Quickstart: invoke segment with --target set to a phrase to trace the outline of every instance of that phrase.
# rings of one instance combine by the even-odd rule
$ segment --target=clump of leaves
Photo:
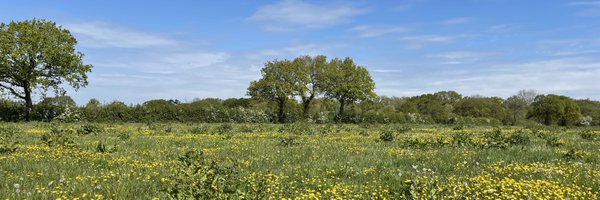
[[[508,145],[505,140],[502,131],[502,129],[498,128],[497,128],[493,130],[494,131],[484,133],[484,138],[486,138],[486,142],[484,146],[484,147],[489,148],[504,148],[508,147]]]
[[[88,135],[92,134],[97,135],[98,133],[102,133],[104,130],[104,128],[98,125],[92,124],[86,124],[82,126],[76,131],[80,135]]]
[[[512,145],[527,145],[531,143],[529,136],[524,130],[521,130],[514,133],[507,138],[507,142]]]
[[[290,134],[289,136],[281,138],[280,141],[280,145],[283,146],[292,146],[299,145],[300,143],[296,135]]]
[[[97,146],[96,147],[96,152],[103,153],[112,153],[117,151],[117,148],[116,144],[111,146],[108,146],[101,141],[99,141]]]
[[[552,147],[558,147],[563,145],[564,143],[558,136],[554,135],[549,135],[545,137],[544,138],[545,142],[546,140],[546,145]]]
[[[118,138],[122,140],[127,140],[131,138],[131,134],[128,132],[119,132],[117,135]]]
[[[365,128],[361,128],[359,131],[359,135],[364,136],[365,136],[365,137],[369,135],[369,130]]]
[[[178,157],[178,162],[175,173],[169,176],[169,182],[168,186],[165,190],[169,198],[174,199],[231,199],[239,196],[240,191],[238,190],[241,178],[240,174],[236,168],[236,162],[219,162],[206,158],[203,152],[199,150],[190,150]]]
[[[381,131],[379,139],[382,141],[386,142],[390,142],[395,140],[396,136],[396,130],[391,128],[386,128],[388,129],[384,129]]]
[[[66,147],[68,148],[76,146],[76,144],[74,140],[76,131],[74,129],[62,127],[56,125],[52,125],[47,132],[42,135],[41,139],[43,143],[50,147]]]
[[[467,146],[472,144],[471,137],[472,136],[468,133],[464,132],[460,132],[452,134],[452,142],[454,146]]]
[[[586,129],[580,132],[579,133],[579,134],[582,139],[591,140],[598,140],[600,137],[600,135],[595,133],[594,132],[592,129]]]
[[[9,154],[15,152],[17,149],[17,138],[16,138],[18,131],[19,130],[13,127],[0,126],[0,154]]]
[[[563,154],[563,158],[564,158],[568,160],[578,160],[583,159],[585,155],[583,151],[574,149],[570,149],[570,150]]]

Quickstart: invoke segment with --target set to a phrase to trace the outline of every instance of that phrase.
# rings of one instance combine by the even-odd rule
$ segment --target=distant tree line
[[[285,123],[304,121],[315,123],[330,123],[334,122],[353,123],[389,123],[444,124],[503,125],[525,125],[538,124],[568,126],[598,126],[600,117],[600,102],[589,100],[577,100],[557,95],[537,95],[531,91],[523,91],[519,93],[530,93],[531,96],[514,95],[508,98],[474,96],[464,97],[455,91],[444,91],[436,93],[410,97],[376,97],[371,100],[347,105],[343,120],[338,119],[340,104],[337,100],[323,97],[314,98],[311,102],[311,108],[306,113],[303,101],[287,99],[284,104]],[[32,120],[47,121],[57,120],[68,121],[111,122],[178,122],[203,123],[281,123],[279,105],[267,100],[252,98],[208,99],[198,99],[191,102],[181,102],[177,100],[152,100],[139,104],[127,104],[118,101],[102,103],[95,99],[90,100],[87,104],[79,106],[68,96],[46,97],[32,107]],[[22,121],[26,119],[25,114],[26,106],[21,102],[2,98],[0,102],[0,121]]]

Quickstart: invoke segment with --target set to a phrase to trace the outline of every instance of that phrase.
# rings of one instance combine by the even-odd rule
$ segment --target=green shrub
[[[502,130],[501,128],[497,128],[493,130],[494,131],[484,133],[484,137],[486,140],[486,142],[484,146],[486,148],[507,148],[508,146],[502,132]]]
[[[116,144],[112,146],[107,147],[102,141],[99,141],[97,146],[96,147],[96,152],[101,153],[111,153],[116,152],[117,148]]]
[[[76,132],[80,135],[87,135],[92,134],[97,135],[98,133],[102,133],[104,130],[104,128],[98,125],[92,124],[86,124],[82,126]]]
[[[124,132],[119,132],[117,135],[118,138],[122,140],[127,140],[131,138],[131,134],[129,132],[125,132],[123,131]]]
[[[280,141],[280,145],[283,146],[295,146],[300,144],[299,140],[298,140],[297,136],[290,134],[289,136],[281,138]]]
[[[172,199],[230,199],[240,196],[239,192],[241,176],[236,167],[236,162],[225,163],[207,159],[201,150],[189,150],[184,154],[179,156],[176,170],[169,178],[171,184],[167,184],[165,191],[167,196]]]
[[[43,143],[50,147],[67,147],[67,148],[76,146],[76,144],[74,140],[76,131],[70,128],[68,128],[60,127],[56,125],[51,125],[53,126],[50,126],[49,130],[42,135],[41,140]]]
[[[586,129],[580,132],[579,133],[580,137],[587,140],[598,140],[599,137],[600,139],[600,135],[596,134],[592,129]]]
[[[522,130],[519,131],[515,133],[514,133],[507,138],[507,142],[512,145],[527,145],[531,143],[530,139],[528,134]]]
[[[396,131],[393,129],[385,129],[381,131],[379,139],[386,142],[394,141],[396,137]]]
[[[558,147],[563,145],[565,143],[561,141],[559,137],[553,134],[551,135],[546,136],[543,138],[546,142],[546,145],[552,147]]]
[[[11,127],[0,126],[0,154],[9,154],[15,152],[17,149],[17,140],[16,136],[18,135],[18,129]]]
[[[472,144],[471,140],[471,136],[469,133],[463,132],[460,132],[452,134],[452,139],[453,143],[451,143],[455,146],[468,146]]]

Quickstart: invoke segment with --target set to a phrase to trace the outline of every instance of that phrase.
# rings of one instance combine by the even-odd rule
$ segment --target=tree
[[[323,80],[323,73],[325,69],[327,64],[327,60],[326,56],[321,55],[313,57],[309,56],[304,56],[296,58],[293,62],[294,62],[297,72],[295,75],[300,76],[296,79],[299,81],[296,87],[297,91],[296,90],[297,95],[301,98],[303,109],[303,117],[308,118],[309,114],[310,104],[314,99],[321,91],[321,87]]]
[[[518,91],[518,92],[516,96],[527,103],[527,105],[531,105],[535,100],[538,95],[537,91],[530,89],[526,90],[525,89]]]
[[[35,19],[17,22],[13,21],[8,24],[0,23],[0,88],[6,90],[15,97],[25,101],[26,111],[26,119],[30,120],[33,106],[32,93],[37,88],[43,96],[51,87],[58,95],[64,95],[65,91],[62,87],[65,82],[77,90],[81,87],[85,87],[88,83],[86,73],[91,71],[92,65],[87,65],[82,63],[83,53],[75,51],[76,39],[71,35],[69,31],[57,25],[53,22]]]
[[[569,97],[549,94],[550,95],[538,95],[532,105],[532,111],[530,112],[528,117],[535,119],[541,123],[548,125],[556,124],[565,126],[572,125],[576,125],[583,116],[578,105],[574,100]]]
[[[261,69],[262,78],[256,81],[252,81],[248,89],[248,95],[254,98],[262,99],[277,103],[277,119],[279,123],[285,123],[285,106],[288,99],[293,98],[294,92],[297,91],[298,76],[295,76],[296,71],[293,62],[289,60],[276,60],[274,61],[268,61],[265,65],[265,67]]]
[[[324,75],[324,81],[321,87],[326,97],[336,99],[340,105],[336,120],[340,121],[344,113],[344,107],[349,104],[359,101],[371,100],[377,96],[374,92],[375,85],[367,69],[361,66],[356,65],[351,58],[346,58],[342,60],[336,58],[330,61]]]
[[[458,115],[464,116],[482,118],[494,118],[500,120],[506,119],[505,118],[506,111],[503,105],[503,100],[498,97],[488,97],[475,96],[471,97],[463,98],[459,103],[455,111]]]
[[[67,96],[59,96],[55,97],[47,97],[42,99],[39,103],[35,105],[34,109],[36,114],[37,119],[46,121],[50,121],[66,112],[70,110],[70,111],[74,110],[77,106],[75,102],[71,97]]]
[[[529,107],[527,100],[516,95],[513,95],[505,100],[504,103],[505,108],[509,111],[510,115],[510,119],[509,119],[511,124],[514,125],[520,120],[525,118]]]

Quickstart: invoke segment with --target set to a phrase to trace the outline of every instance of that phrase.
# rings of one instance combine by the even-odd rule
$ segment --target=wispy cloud
[[[266,31],[286,31],[295,30],[299,28],[317,28],[331,26],[351,21],[353,17],[366,13],[367,9],[358,7],[348,4],[341,3],[333,4],[323,4],[311,3],[299,0],[285,0],[274,4],[266,5],[259,7],[252,16],[248,17],[247,20],[253,22],[260,23]]]
[[[583,8],[583,9],[578,11],[576,14],[580,16],[600,16],[600,1],[578,1],[574,2],[571,2],[566,5],[573,6],[575,6]]]
[[[448,42],[452,42],[457,40],[463,38],[463,36],[440,35],[416,35],[414,36],[409,36],[401,37],[400,40],[409,42],[418,43],[431,43]]]
[[[600,6],[600,1],[575,1],[577,2],[572,2],[568,3],[568,5],[577,6]]]
[[[457,25],[467,23],[471,21],[471,18],[465,17],[462,17],[458,18],[454,18],[441,21],[440,24],[445,25]]]
[[[382,25],[378,26],[368,25],[363,25],[361,26],[356,26],[351,29],[353,31],[357,32],[360,37],[376,37],[388,34],[396,33],[400,33],[410,31],[410,29],[402,26],[396,26]]]
[[[491,52],[471,51],[446,51],[448,52],[444,52],[429,54],[425,57],[434,58],[439,58],[451,60],[470,59],[479,59],[483,57],[486,57],[498,54],[497,52]]]
[[[177,44],[176,40],[157,34],[142,32],[102,22],[88,22],[84,23],[72,23],[63,25],[66,27],[79,39],[79,44],[86,47],[99,48],[141,48],[161,46],[171,46]]]

